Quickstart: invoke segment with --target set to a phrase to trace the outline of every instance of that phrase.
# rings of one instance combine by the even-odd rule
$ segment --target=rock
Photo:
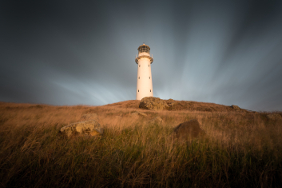
[[[192,119],[194,120],[187,121],[180,124],[175,128],[174,127],[174,131],[176,138],[184,139],[186,140],[190,138],[194,138],[205,135],[205,131],[203,131],[200,127],[199,123],[196,119]]]
[[[267,118],[270,120],[274,120],[274,121],[278,120],[282,120],[282,117],[280,115],[275,113],[270,113],[272,114],[267,114]]]
[[[172,99],[169,99],[165,102],[170,106],[171,104],[171,106],[177,102]]]
[[[168,106],[168,108],[166,109],[171,110],[173,109],[173,107],[178,103],[172,99],[167,100],[166,102]]]
[[[242,109],[238,106],[236,105],[231,105],[231,108],[237,111],[240,110]]]
[[[103,130],[100,126],[100,125],[97,121],[93,120],[91,121],[87,121],[77,122],[61,128],[60,131],[62,133],[69,137],[73,135],[87,135],[92,136],[101,135],[103,134]]]
[[[168,109],[169,105],[168,107],[167,103],[159,98],[155,97],[144,97],[141,101],[139,107],[140,108],[154,110],[163,110]]]

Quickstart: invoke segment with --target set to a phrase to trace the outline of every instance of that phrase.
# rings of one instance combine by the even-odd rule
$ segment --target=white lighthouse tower
[[[153,59],[150,55],[150,47],[147,45],[144,44],[138,47],[138,56],[136,56],[135,61],[136,62],[138,66],[137,73],[137,85],[136,96],[136,100],[140,100],[144,97],[153,97],[153,88],[152,81],[151,64],[153,63]]]

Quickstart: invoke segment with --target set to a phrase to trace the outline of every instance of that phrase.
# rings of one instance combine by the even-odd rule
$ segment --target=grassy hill
[[[23,104],[7,103],[0,102],[0,187],[282,187],[282,112],[255,112],[217,104],[188,101],[169,101],[175,103],[169,110],[160,111],[146,110],[138,108],[140,101],[131,100],[102,106],[58,106]],[[104,129],[104,135],[100,137],[74,137],[68,139],[59,133],[60,128],[71,123],[88,120],[93,119],[98,121]],[[197,119],[206,133],[205,137],[182,142],[174,139],[171,135],[174,127],[183,122],[192,119]]]

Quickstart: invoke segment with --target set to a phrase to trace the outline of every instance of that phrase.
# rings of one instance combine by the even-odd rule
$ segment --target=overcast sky
[[[49,0],[1,0],[0,6],[0,101],[11,102],[48,104],[57,105],[102,105],[127,100],[136,100],[137,67],[135,57],[138,47],[144,43],[150,46],[154,59],[152,66],[152,73],[154,96],[164,99],[168,99],[209,102],[227,105],[238,105],[242,108],[260,111],[282,111],[282,0],[249,0],[198,1],[139,1],[109,1],[105,0],[93,1]]]

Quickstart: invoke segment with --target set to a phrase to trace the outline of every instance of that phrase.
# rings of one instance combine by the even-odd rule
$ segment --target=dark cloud
[[[218,103],[227,105],[236,104],[244,108],[254,110],[282,110],[282,86],[280,82],[282,69],[282,5],[281,1],[158,1],[86,1],[0,1],[0,42],[1,46],[0,61],[0,101],[42,103],[58,105],[73,105],[77,104],[100,105],[119,101],[135,99],[136,79],[137,66],[134,61],[138,46],[144,42],[150,46],[154,59],[152,67],[154,95],[163,98],[173,98],[179,100],[192,100]]]

